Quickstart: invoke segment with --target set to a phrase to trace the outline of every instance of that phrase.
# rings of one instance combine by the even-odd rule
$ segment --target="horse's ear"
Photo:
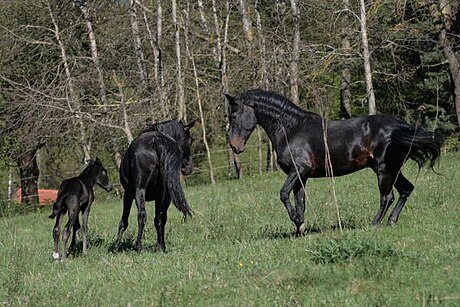
[[[237,105],[237,104],[234,97],[228,94],[225,94],[225,96],[230,105]]]
[[[189,130],[195,125],[196,121],[197,120],[194,120],[189,123],[185,125],[184,126],[185,129]]]
[[[97,157],[96,156],[95,163],[101,165],[102,165],[102,161]]]

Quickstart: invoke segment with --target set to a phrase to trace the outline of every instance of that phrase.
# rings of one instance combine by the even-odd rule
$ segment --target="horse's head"
[[[91,174],[94,174],[95,183],[97,184],[108,192],[112,190],[113,186],[110,182],[108,176],[108,174],[102,163],[102,161],[98,158],[95,159],[97,160],[90,160],[88,168],[91,168]]]
[[[226,94],[226,97],[229,103],[228,108],[229,121],[228,136],[228,140],[231,147],[234,152],[238,154],[245,150],[245,145],[251,134],[257,125],[257,121],[254,110],[253,105],[247,103],[243,103],[240,97],[233,97]]]
[[[193,164],[191,152],[191,148],[193,141],[193,139],[191,135],[190,130],[194,125],[195,121],[185,124],[180,120],[179,122],[182,128],[181,133],[182,136],[175,140],[178,146],[182,152],[183,156],[182,166],[181,167],[181,171],[183,175],[190,175],[193,170]]]

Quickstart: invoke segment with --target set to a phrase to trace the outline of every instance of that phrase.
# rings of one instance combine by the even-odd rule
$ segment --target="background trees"
[[[362,48],[362,20],[359,0],[314,1],[276,0],[177,1],[171,0],[77,0],[73,1],[51,0],[0,0],[0,40],[0,101],[0,159],[23,170],[23,178],[39,179],[39,170],[61,170],[49,181],[42,179],[40,184],[53,186],[61,177],[69,177],[61,171],[75,169],[85,159],[97,153],[106,160],[119,157],[130,141],[130,134],[135,136],[148,122],[174,118],[200,119],[202,125],[196,134],[196,152],[208,152],[202,163],[210,163],[212,150],[225,145],[225,91],[232,94],[254,87],[268,88],[288,96],[302,107],[335,119],[369,113],[369,108]],[[449,133],[458,131],[458,60],[458,1],[400,1],[374,0],[365,2],[367,39],[376,110]],[[259,143],[264,144],[268,141],[261,134]],[[37,153],[40,158],[35,168]]]

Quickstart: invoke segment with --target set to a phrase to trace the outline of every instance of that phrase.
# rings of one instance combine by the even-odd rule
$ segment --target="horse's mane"
[[[314,117],[321,118],[318,114],[311,112],[306,111],[300,108],[287,98],[277,93],[260,89],[253,89],[245,92],[239,95],[238,98],[242,100],[244,104],[254,103],[254,108],[268,115],[271,115],[275,117],[282,115],[283,117],[290,116],[297,118]]]
[[[180,126],[181,126],[179,122],[175,120],[167,120],[167,121],[156,123],[151,124],[140,133],[142,134],[151,131],[158,131],[170,136],[172,136],[176,134],[176,132],[180,131]]]

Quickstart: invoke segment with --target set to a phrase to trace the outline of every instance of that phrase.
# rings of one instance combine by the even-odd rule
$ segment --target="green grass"
[[[147,204],[148,224],[144,238],[145,249],[140,253],[129,249],[117,254],[111,252],[121,212],[121,200],[96,201],[90,216],[90,244],[88,257],[79,255],[64,262],[52,262],[52,221],[47,218],[50,208],[19,215],[6,215],[0,219],[0,305],[133,306],[153,305],[158,306],[288,306],[300,305],[307,306],[382,306],[460,305],[460,220],[459,207],[460,157],[459,153],[443,155],[439,169],[441,177],[423,169],[418,175],[414,163],[408,163],[403,172],[416,186],[395,227],[371,227],[370,223],[378,208],[378,191],[375,175],[367,170],[349,176],[337,178],[335,188],[344,232],[339,231],[331,183],[329,179],[311,179],[307,188],[308,199],[306,216],[307,234],[299,238],[293,236],[294,229],[279,199],[279,190],[285,178],[281,173],[266,174],[241,181],[222,181],[213,186],[194,186],[186,189],[186,195],[196,214],[184,224],[181,214],[171,206],[166,233],[167,254],[154,252],[153,205]],[[135,208],[124,239],[130,247],[137,231]]]

